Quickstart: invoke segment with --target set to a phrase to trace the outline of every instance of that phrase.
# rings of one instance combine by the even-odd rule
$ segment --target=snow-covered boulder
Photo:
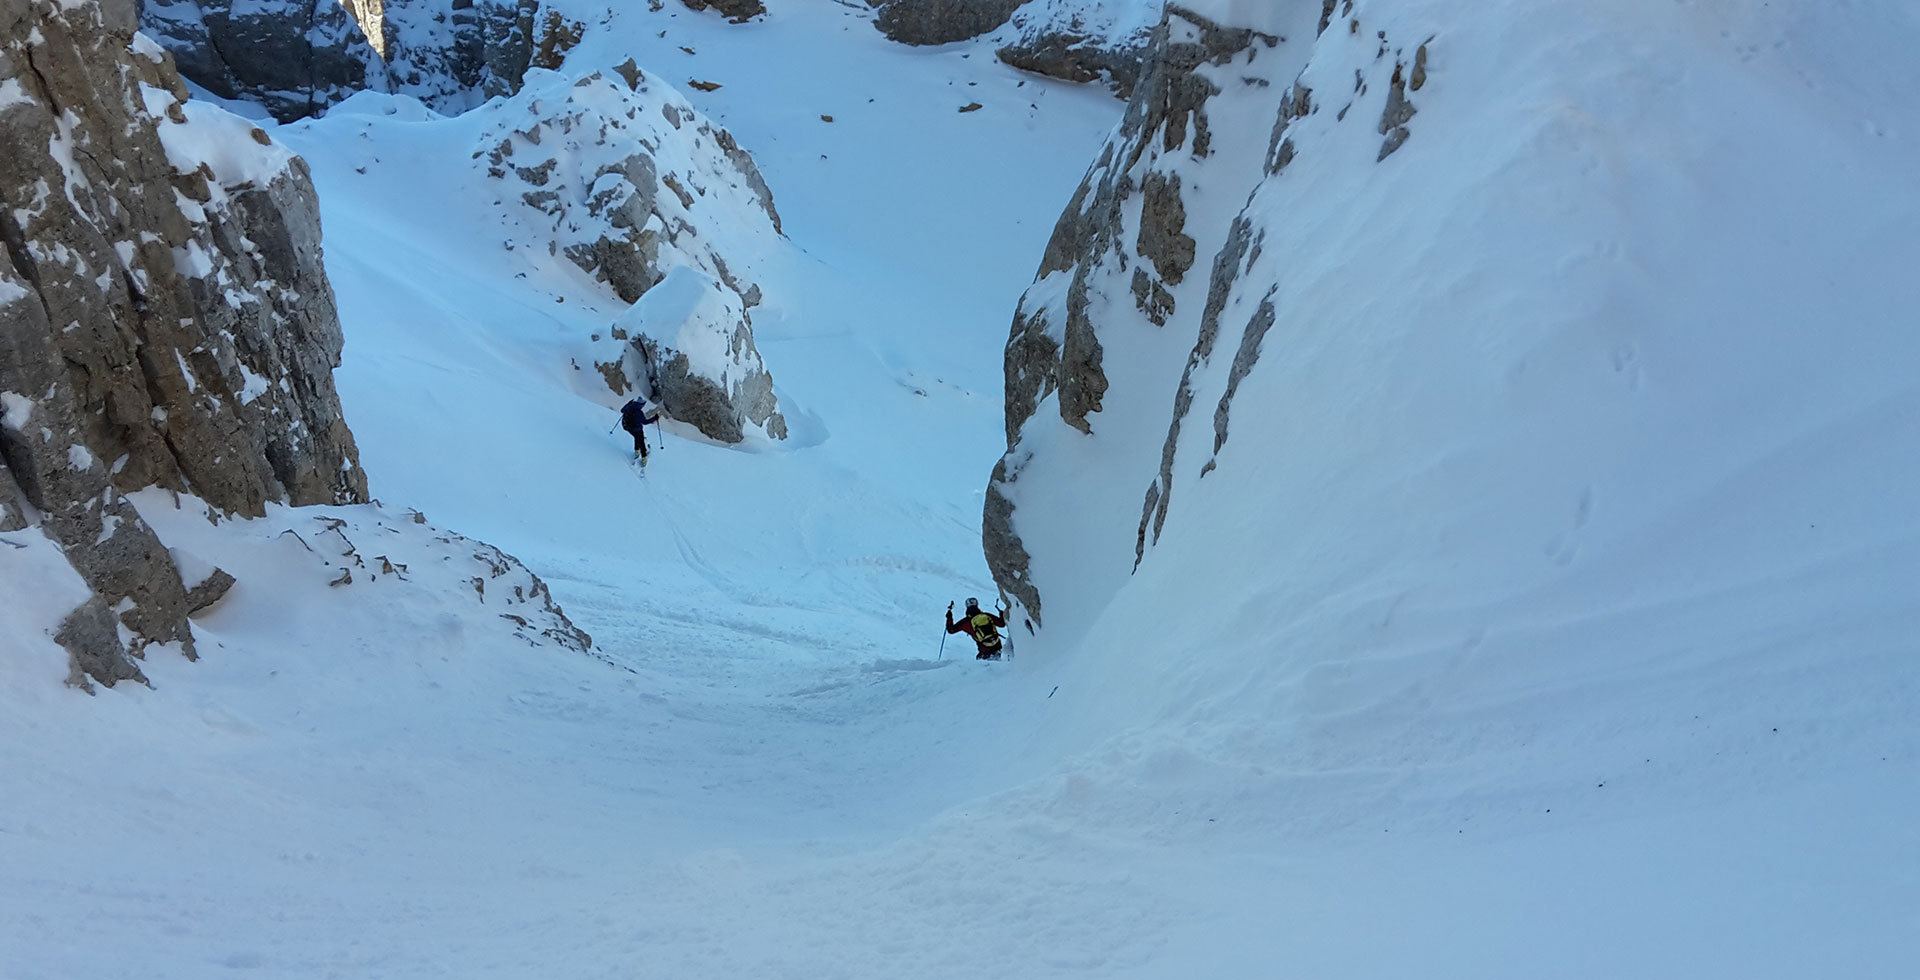
[[[938,45],[987,37],[1000,61],[1017,68],[1073,82],[1106,81],[1122,99],[1129,97],[1142,69],[1152,29],[1159,18],[1162,4],[1156,0],[875,0],[874,26],[890,39],[915,46]]]
[[[694,424],[709,437],[729,444],[741,441],[749,426],[781,439],[786,430],[773,402],[771,383],[754,345],[748,311],[762,300],[756,269],[783,240],[772,194],[750,156],[727,131],[699,114],[676,90],[629,62],[575,79],[535,70],[520,93],[498,110],[482,136],[479,165],[501,186],[503,221],[522,240],[537,242],[591,276],[626,304],[643,303],[610,329],[596,364],[614,395],[640,388],[662,400],[671,416]],[[669,293],[655,299],[651,293],[671,280]]]
[[[1008,24],[996,33],[998,59],[1016,68],[1074,82],[1106,81],[1122,99],[1129,98],[1145,65],[1148,47],[1162,4],[1145,0],[1032,0],[1014,12]]]
[[[874,24],[890,40],[913,45],[936,45],[971,39],[987,34],[1006,24],[1016,9],[1030,0],[888,0],[879,5]]]
[[[762,0],[682,0],[683,4],[690,9],[697,11],[712,9],[717,13],[728,18],[731,23],[744,23],[767,12]]]
[[[580,38],[583,25],[533,0],[145,0],[142,27],[174,55],[184,76],[223,98],[257,101],[282,122],[314,115],[361,89],[413,96],[443,113],[461,112],[490,97],[514,92],[529,66],[554,68]]]
[[[66,628],[77,665],[104,684],[138,675],[117,632],[99,627],[101,610],[110,607],[134,647],[172,643],[193,654],[185,586],[166,549],[122,498],[123,492],[154,485],[201,495],[222,511],[257,515],[271,501],[330,503],[364,500],[367,485],[331,379],[341,353],[341,331],[321,261],[317,203],[304,163],[245,121],[208,106],[190,103],[166,53],[137,33],[131,4],[82,0],[66,4],[0,4],[0,125],[10,146],[43,149],[0,157],[0,190],[10,262],[0,264],[0,451],[19,493],[98,599]]]
[[[621,364],[625,377],[645,380],[639,387],[674,419],[691,424],[709,437],[728,444],[742,442],[750,429],[767,438],[785,439],[788,429],[777,407],[771,378],[755,346],[748,314],[737,293],[716,279],[688,265],[678,265],[617,320],[614,331],[629,338],[629,349]]]
[[[377,502],[343,507],[295,508],[273,505],[260,517],[227,520],[192,496],[167,497],[150,491],[133,497],[142,514],[169,538],[238,570],[247,585],[237,586],[218,571],[202,573],[223,587],[279,593],[290,605],[326,601],[340,605],[343,613],[414,623],[457,620],[466,628],[492,629],[517,636],[530,645],[591,653],[592,638],[572,623],[552,597],[547,585],[518,559],[493,546],[433,524],[419,511],[389,508]]]
[[[173,544],[174,564],[188,584],[187,603],[200,626],[219,635],[235,621],[271,622],[281,643],[302,644],[324,631],[347,629],[357,644],[380,643],[382,658],[413,658],[442,647],[462,651],[483,640],[516,640],[530,647],[599,656],[589,635],[570,622],[541,579],[511,554],[431,523],[422,513],[377,504],[294,508],[272,503],[260,516],[235,518],[191,495],[149,489],[122,497],[124,511]],[[71,551],[37,529],[0,528],[0,631],[23,656],[50,642],[68,649],[75,686],[147,681],[138,662],[125,654],[120,642],[125,617],[70,564]],[[437,657],[433,669],[451,669]]]

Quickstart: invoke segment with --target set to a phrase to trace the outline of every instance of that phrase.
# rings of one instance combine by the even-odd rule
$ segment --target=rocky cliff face
[[[342,337],[320,258],[318,207],[303,163],[243,121],[205,106],[190,105],[165,53],[136,34],[132,0],[50,5],[8,0],[0,5],[0,128],[19,151],[0,162],[0,235],[7,249],[0,270],[0,445],[14,486],[99,600],[76,614],[67,631],[78,673],[106,683],[139,675],[111,621],[128,630],[134,652],[151,643],[175,644],[192,656],[187,587],[169,554],[120,494],[153,485],[194,493],[229,514],[260,515],[267,502],[334,503],[363,500],[367,487],[332,382]]]
[[[182,75],[221,97],[259,102],[283,122],[313,115],[354,92],[369,89],[413,96],[443,112],[459,112],[491,97],[516,92],[528,67],[554,67],[580,37],[581,25],[530,0],[144,0],[143,28],[173,54]]]
[[[695,425],[707,437],[732,445],[754,430],[776,439],[787,437],[768,373],[753,342],[750,312],[762,299],[755,277],[758,261],[780,242],[780,219],[771,193],[749,154],[725,131],[697,112],[676,90],[629,62],[573,80],[537,71],[483,135],[480,164],[503,191],[503,223],[594,278],[623,302],[635,305],[596,340],[595,365],[615,396],[638,390],[664,405],[670,417]]]
[[[332,382],[343,338],[322,261],[318,205],[304,162],[246,121],[203,103],[191,103],[167,53],[136,30],[134,0],[0,0],[0,131],[14,151],[0,163],[0,530],[8,555],[51,589],[33,594],[77,603],[49,632],[71,654],[70,682],[82,687],[144,679],[139,662],[155,645],[196,656],[190,617],[220,601],[236,579],[187,553],[169,549],[127,495],[150,487],[174,492],[173,509],[195,496],[207,523],[299,514],[281,505],[347,505],[366,501],[366,479]],[[496,549],[425,526],[407,533],[426,550],[444,544],[429,577],[478,568],[466,585],[528,641],[586,649],[590,640],[568,622],[536,577]],[[332,585],[411,579],[384,526],[388,555],[361,556],[346,538],[351,519],[323,516],[301,544],[330,571]],[[166,506],[149,488],[146,507]]]
[[[1184,426],[1195,406],[1213,400],[1213,453],[1226,443],[1235,391],[1258,360],[1267,333],[1285,314],[1270,302],[1273,263],[1262,264],[1265,220],[1244,210],[1251,195],[1296,192],[1279,186],[1290,163],[1338,130],[1373,127],[1382,138],[1376,160],[1383,160],[1409,139],[1414,95],[1427,81],[1426,39],[1409,44],[1380,30],[1368,36],[1350,2],[1337,23],[1334,0],[1302,0],[1267,11],[1253,27],[1221,23],[1185,5],[1168,4],[1125,116],[1059,220],[1035,280],[1016,311],[1006,351],[1007,450],[989,482],[983,525],[984,546],[997,583],[1038,618],[1043,595],[1020,526],[1066,510],[1069,487],[1020,483],[1036,457],[1052,444],[1158,430],[1165,440],[1105,447],[1114,471],[1096,477],[1147,483],[1138,515],[1076,513],[1075,523],[1093,538],[1086,553],[1110,553],[1124,535],[1136,566],[1165,525]],[[1346,78],[1352,89],[1322,97],[1313,88],[1327,78]],[[1223,333],[1231,339],[1232,360],[1215,366],[1215,354]],[[1115,345],[1126,351],[1126,371],[1108,370]],[[1118,562],[1087,574],[1123,577],[1127,566]],[[1217,464],[1210,452],[1198,472],[1210,472]]]
[[[890,39],[912,45],[938,45],[994,35],[997,58],[1013,67],[1074,82],[1106,81],[1123,98],[1129,98],[1145,61],[1147,43],[1158,4],[1090,2],[1086,0],[870,0],[877,9],[874,25]]]
[[[1147,62],[1148,43],[1161,5],[1152,3],[1088,3],[1083,0],[1030,0],[1013,13],[995,52],[999,60],[1020,69],[1075,82],[1105,81],[1121,99],[1129,99]]]
[[[761,0],[682,0],[683,4],[691,10],[700,11],[711,9],[723,16],[733,23],[744,23],[765,13],[766,9]]]
[[[1015,10],[1029,0],[888,0],[878,6],[875,26],[889,39],[913,45],[937,45],[975,38],[990,33],[1008,22]]]

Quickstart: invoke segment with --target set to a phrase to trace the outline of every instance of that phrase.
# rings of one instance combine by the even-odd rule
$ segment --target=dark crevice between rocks
[[[1270,139],[1265,169],[1268,175],[1276,175],[1286,168],[1294,158],[1296,150],[1292,139],[1287,135],[1293,121],[1312,113],[1311,90],[1296,81],[1289,97],[1281,106]]]
[[[1215,435],[1213,452],[1216,457],[1227,441],[1230,408],[1238,388],[1259,358],[1265,335],[1274,324],[1276,313],[1272,298],[1277,290],[1277,286],[1270,288],[1244,330],[1240,345],[1230,369],[1228,381],[1214,414]],[[1210,459],[1208,468],[1214,464]]]
[[[1215,257],[1207,300],[1203,310],[1199,331],[1176,390],[1172,416],[1163,446],[1159,472],[1149,486],[1137,535],[1135,569],[1139,566],[1149,543],[1157,544],[1171,500],[1171,486],[1181,427],[1193,401],[1192,380],[1196,369],[1210,358],[1218,335],[1220,319],[1250,250],[1257,248],[1253,238],[1251,221],[1243,214],[1235,219],[1222,249]],[[1152,533],[1150,542],[1148,536],[1149,525]]]
[[[63,109],[52,85],[38,64],[34,54],[35,47],[29,43],[22,48],[28,67],[38,84],[39,91],[37,94],[46,102],[49,113],[55,119],[62,118]]]
[[[306,20],[304,34],[309,42],[305,49],[302,75],[306,102],[303,112],[304,117],[313,117],[322,113],[326,107],[319,98],[320,88],[320,60],[311,42],[318,22],[319,12],[319,0],[311,0],[306,5]],[[231,63],[216,47],[216,53],[220,53],[223,61]]]

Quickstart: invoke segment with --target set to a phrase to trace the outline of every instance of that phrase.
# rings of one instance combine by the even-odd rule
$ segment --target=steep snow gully
[[[1175,139],[1132,161],[1184,178],[1188,232],[1215,250],[1237,216],[1264,235],[1220,290],[1230,352],[1264,302],[1257,358],[1192,355],[1196,413],[1234,385],[1230,442],[1201,413],[1167,433],[1215,256],[1202,248],[1161,324],[1089,270],[1106,396],[1084,431],[1066,422],[1050,389],[1007,446],[1002,395],[1008,328],[1066,203],[1123,118],[1110,92],[1026,75],[994,60],[991,40],[912,49],[881,38],[864,3],[784,2],[744,25],[680,4],[552,2],[586,27],[560,72],[531,71],[520,95],[445,117],[404,96],[360,92],[317,119],[266,128],[310,163],[347,347],[335,378],[377,505],[289,509],[229,522],[154,490],[133,501],[168,544],[239,578],[229,601],[195,625],[201,661],[149,653],[151,686],[72,692],[58,648],[35,641],[0,663],[0,979],[211,978],[1875,977],[1920,977],[1920,496],[1915,143],[1920,115],[1901,83],[1920,30],[1909,4],[1634,0],[1596,11],[1540,0],[1187,3],[1195,16],[1269,32],[1311,96],[1236,63],[1195,68],[1222,90],[1209,162]],[[790,434],[723,446],[675,423],[644,473],[632,466],[602,370],[626,304],[554,249],[537,166],[511,183],[488,174],[487,150],[580,78],[633,60],[655,105],[689,105],[751,152],[777,206],[784,236],[717,214],[723,194],[676,180],[675,246],[739,288]],[[1044,630],[1014,622],[1012,660],[979,665],[939,632],[947,601],[997,593],[981,552],[982,484],[1001,451],[1022,459],[1013,514],[1047,610]],[[594,641],[594,656],[525,641],[465,584],[484,551],[449,528],[517,555]],[[329,534],[402,570],[333,589],[315,551]],[[64,597],[63,571],[7,533],[6,576]],[[1420,44],[1425,85],[1398,135],[1382,108]],[[1172,502],[1133,570],[1142,490],[1160,479]],[[542,158],[592,177],[597,158],[546,135]],[[1280,103],[1302,107],[1284,169],[1271,166]],[[10,599],[0,631],[38,636],[36,611]],[[1145,240],[1137,201],[1119,208],[1122,252]],[[1085,0],[1096,21],[1142,5]]]

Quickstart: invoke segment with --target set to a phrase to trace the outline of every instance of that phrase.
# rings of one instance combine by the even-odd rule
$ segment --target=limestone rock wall
[[[1087,578],[1123,579],[1157,541],[1169,513],[1187,418],[1196,406],[1212,405],[1212,451],[1193,466],[1200,475],[1213,471],[1232,424],[1232,398],[1287,315],[1272,302],[1274,261],[1261,262],[1276,199],[1284,198],[1287,167],[1299,156],[1330,142],[1380,137],[1376,164],[1406,143],[1428,71],[1428,38],[1402,39],[1364,30],[1364,11],[1329,0],[1282,0],[1247,27],[1221,23],[1181,4],[1167,4],[1125,115],[1059,219],[1033,283],[1015,312],[1005,353],[1007,450],[990,477],[983,518],[983,545],[997,583],[1038,619],[1045,577],[1027,541],[1040,520],[1049,539],[1073,540],[1076,554],[1108,553],[1124,535],[1134,562],[1075,572]],[[1109,513],[1078,503],[1072,486],[1024,478],[1051,444],[1096,439],[1105,470],[1075,473],[1078,478],[1147,485],[1139,511]],[[1313,90],[1327,78],[1351,79],[1351,90],[1323,95]],[[1116,350],[1129,366],[1121,375],[1107,370]],[[1269,203],[1261,212],[1247,210],[1256,193]],[[1231,359],[1216,356],[1224,340]]]
[[[1130,99],[1148,60],[1148,46],[1161,6],[1156,3],[1090,3],[1085,0],[1031,0],[1014,12],[1005,28],[997,36],[996,57],[1013,67],[1074,82],[1105,82],[1121,99]]]
[[[1148,43],[1160,4],[1142,0],[869,0],[876,9],[874,26],[891,40],[918,46],[945,44],[991,36],[999,60],[1019,69],[1074,82],[1104,81],[1122,98],[1129,98],[1145,64]]]
[[[697,11],[712,9],[717,13],[728,18],[731,23],[744,23],[767,12],[762,0],[682,0],[683,4],[690,9]]]
[[[889,0],[878,7],[875,26],[891,40],[913,45],[935,45],[970,39],[990,33],[1008,22],[1015,10],[1030,0]]]
[[[173,644],[193,655],[186,587],[167,550],[121,494],[152,485],[193,493],[229,514],[258,515],[268,502],[347,503],[365,499],[366,482],[331,379],[343,339],[322,264],[317,203],[303,163],[242,120],[203,105],[189,105],[167,53],[137,34],[133,0],[93,0],[56,4],[0,0],[0,131],[14,151],[0,158],[0,241],[0,459],[0,523],[17,524],[32,512],[100,601],[75,613],[65,634],[78,674],[105,683],[139,677],[132,659],[148,644]],[[101,629],[103,610],[111,610],[118,629]]]
[[[555,67],[580,37],[582,25],[532,0],[144,0],[143,28],[174,55],[182,75],[221,97],[259,102],[282,122],[315,115],[354,92],[369,89],[413,96],[442,112],[460,112],[488,98],[516,92],[528,67]]]

